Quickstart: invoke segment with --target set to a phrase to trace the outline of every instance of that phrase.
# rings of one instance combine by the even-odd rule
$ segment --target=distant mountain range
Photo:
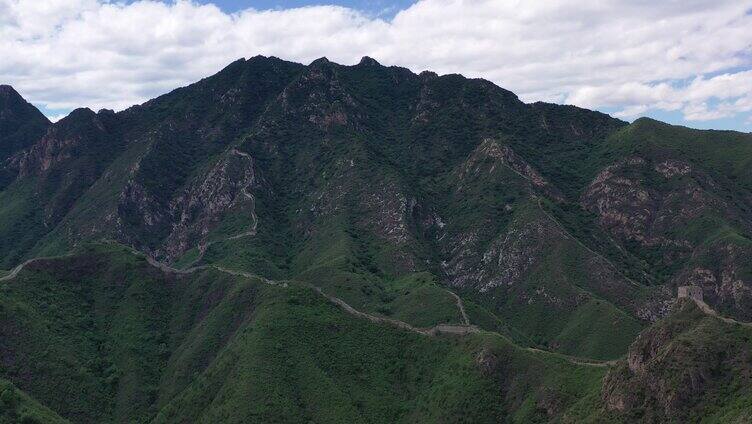
[[[630,124],[598,112],[546,103],[528,104],[488,81],[384,66],[367,57],[355,66],[342,66],[321,58],[307,66],[261,56],[234,62],[215,75],[122,112],[77,109],[54,125],[9,86],[0,86],[0,269],[0,341],[0,422],[315,422],[320,423],[447,422],[752,422],[752,328],[744,323],[752,321],[752,134],[693,130],[643,118]],[[700,287],[703,302],[675,298],[679,285]]]

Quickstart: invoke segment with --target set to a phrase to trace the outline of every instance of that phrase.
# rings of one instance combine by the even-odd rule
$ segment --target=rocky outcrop
[[[416,203],[415,199],[409,199],[394,181],[386,181],[366,191],[361,200],[361,204],[365,212],[373,219],[369,219],[368,226],[372,227],[379,236],[399,246],[404,245],[412,238],[408,222]]]
[[[301,116],[320,130],[325,131],[337,126],[354,125],[358,118],[356,110],[358,105],[355,100],[343,87],[337,75],[337,65],[330,62],[325,58],[320,58],[312,63],[307,70],[294,82],[283,90],[278,99],[285,115]]]
[[[685,257],[693,246],[686,232],[675,231],[678,227],[685,226],[692,221],[707,216],[717,215],[736,222],[738,216],[729,204],[717,194],[718,188],[712,178],[682,161],[671,159],[651,162],[637,155],[622,160],[603,169],[588,186],[581,200],[583,207],[597,215],[601,226],[623,241],[636,242],[647,247],[662,247],[674,250],[680,256]]]
[[[737,242],[731,238],[700,246],[694,251],[688,265],[678,272],[671,280],[672,286],[689,285],[701,287],[705,301],[724,313],[745,321],[752,321],[752,279],[750,279],[750,264],[746,258],[752,257],[752,248],[749,244]]]
[[[497,167],[505,167],[522,177],[527,181],[535,188],[553,199],[560,201],[564,201],[562,193],[532,166],[528,163],[520,156],[515,153],[510,147],[492,139],[486,139],[483,140],[460,169],[458,177],[461,182],[467,179],[470,173],[478,174],[480,172],[493,173]],[[490,161],[490,165],[486,162]]]
[[[108,137],[106,125],[108,116],[99,116],[89,109],[77,109],[53,127],[36,143],[27,150],[22,151],[8,159],[4,167],[17,170],[17,177],[22,178],[33,175],[39,176],[49,172],[56,167],[75,160],[85,151],[92,148],[94,144],[103,143]]]
[[[705,414],[706,409],[718,407],[731,398],[733,391],[726,393],[724,401],[717,398],[718,394],[727,389],[732,380],[737,380],[737,387],[747,387],[752,381],[752,347],[748,342],[749,330],[737,331],[732,328],[735,324],[729,324],[713,317],[708,317],[690,300],[684,299],[677,306],[673,314],[644,331],[630,347],[626,359],[609,371],[603,382],[602,397],[605,407],[612,413],[631,421],[648,422],[688,422]]]
[[[258,229],[258,219],[255,209],[254,191],[261,186],[252,157],[248,154],[232,148],[208,173],[199,177],[177,197],[170,203],[170,214],[173,218],[172,230],[157,254],[165,258],[170,262],[191,248],[197,246],[206,246],[210,233],[228,212],[236,211],[246,216],[248,225],[243,231],[225,236],[236,238],[255,235]]]
[[[132,178],[120,195],[116,220],[118,227],[117,237],[122,241],[132,245],[139,246],[161,260],[171,262],[192,248],[197,247],[203,252],[209,242],[210,234],[228,213],[235,212],[246,216],[247,227],[236,234],[226,234],[224,238],[236,238],[255,235],[258,227],[254,191],[262,186],[252,158],[249,154],[233,148],[221,156],[218,160],[206,173],[196,176],[193,181],[166,205],[159,201],[136,180]],[[133,231],[145,229],[151,234],[158,235],[153,241],[155,248],[143,243],[143,236]],[[136,228],[124,224],[133,219],[139,224]]]
[[[738,244],[738,238],[704,243],[704,237],[710,236],[707,222],[723,222],[744,232],[751,225],[747,216],[732,203],[722,196],[723,190],[709,175],[688,162],[670,158],[649,160],[633,155],[603,169],[590,184],[581,198],[582,206],[597,215],[600,226],[640,257],[648,256],[652,266],[660,273],[672,289],[681,285],[697,285],[703,288],[709,303],[739,317],[750,317],[750,295],[752,282],[744,279],[744,262],[738,259],[750,251],[744,243]]]
[[[551,233],[557,230],[542,218],[512,225],[510,229],[493,240],[482,254],[479,263],[474,261],[477,238],[471,234],[463,238],[455,246],[452,258],[445,267],[445,271],[450,277],[453,285],[464,287],[471,285],[476,289],[482,292],[488,291],[495,287],[515,285],[521,281],[540,258],[552,241]]]

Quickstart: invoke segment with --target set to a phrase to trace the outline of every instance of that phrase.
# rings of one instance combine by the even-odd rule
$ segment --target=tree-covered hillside
[[[536,422],[666,421],[712,417],[743,420],[749,403],[747,378],[718,367],[750,368],[745,329],[700,313],[696,330],[662,331],[690,314],[675,301],[677,286],[699,286],[709,310],[737,323],[752,319],[752,134],[691,130],[643,118],[631,124],[586,109],[542,103],[528,104],[488,81],[383,66],[368,57],[352,67],[319,59],[307,66],[261,56],[235,62],[213,76],[121,112],[79,109],[53,125],[9,87],[0,87],[0,263],[7,271],[0,273],[0,378],[65,419],[76,422]],[[648,382],[659,377],[664,391],[686,383],[681,369],[664,366],[689,335],[714,368],[700,368],[703,385],[671,406]],[[648,336],[665,372],[636,370],[630,360]],[[710,342],[719,331],[733,348],[724,359]],[[698,405],[688,416],[677,413],[689,398]]]

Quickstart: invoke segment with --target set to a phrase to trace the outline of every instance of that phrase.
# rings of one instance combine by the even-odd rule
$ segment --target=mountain
[[[752,325],[743,325],[707,315],[694,302],[684,301],[678,305],[675,312],[640,335],[630,348],[626,359],[609,371],[604,380],[603,399],[609,409],[633,421],[662,422],[749,422],[752,418],[752,373],[750,357],[752,353]]]
[[[5,160],[11,155],[30,146],[34,142],[43,135],[50,123],[48,119],[37,109],[26,101],[11,87],[7,85],[0,85],[0,160]]]
[[[676,297],[677,286],[700,286],[707,309],[733,322],[752,321],[752,134],[692,130],[642,118],[631,124],[585,109],[541,103],[528,104],[488,81],[383,66],[369,57],[350,67],[319,59],[307,66],[261,56],[235,62],[213,76],[121,112],[79,109],[54,124],[25,115],[26,129],[35,121],[39,131],[24,130],[0,164],[0,262],[9,272],[2,281],[0,376],[63,417],[74,422],[148,421],[161,422],[379,422],[383,416],[394,422],[671,421],[711,416],[744,419],[748,381],[718,367],[747,362],[746,335],[733,324],[699,312],[697,331],[660,330],[689,314]],[[689,333],[698,350],[717,351],[711,340],[716,332],[728,333],[729,358],[692,357],[694,362],[708,361],[702,386],[671,407],[664,394],[681,382],[682,370],[665,365]],[[663,355],[647,370],[632,365],[647,341]],[[722,416],[716,397],[734,393]],[[687,414],[676,412],[691,401],[699,405]],[[14,99],[12,111],[27,103]]]

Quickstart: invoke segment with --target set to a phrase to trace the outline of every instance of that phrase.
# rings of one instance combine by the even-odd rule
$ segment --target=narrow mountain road
[[[449,294],[455,298],[457,306],[461,315],[462,319],[462,324],[465,325],[469,326],[470,325],[470,321],[468,316],[465,310],[463,301],[462,300],[457,294],[449,290],[446,290]]]
[[[185,269],[177,269],[155,260],[149,256],[131,248],[131,252],[139,256],[143,256],[150,265],[154,266],[166,273],[179,274],[184,275],[207,269],[213,269],[223,273],[235,276],[239,276],[251,279],[256,279],[260,280],[265,284],[275,286],[287,287],[287,282],[279,282],[268,279],[262,276],[238,270],[234,270],[215,265],[204,265],[192,267]]]
[[[704,301],[692,298],[692,299],[699,308],[706,314],[712,316],[725,322],[731,324],[735,324],[747,327],[752,328],[752,322],[743,322],[727,317],[723,316],[716,311],[706,303]]]
[[[528,352],[539,353],[550,355],[554,355],[564,359],[573,364],[578,365],[598,367],[608,367],[616,365],[618,362],[618,360],[603,361],[599,360],[581,358],[573,356],[558,353],[535,348],[529,347],[525,348]]]
[[[435,336],[441,334],[463,335],[480,332],[479,328],[473,325],[441,324],[427,328],[419,328],[400,320],[378,316],[357,310],[343,300],[334,296],[325,293],[320,287],[312,286],[314,290],[339,307],[349,314],[363,318],[375,323],[388,325],[423,335],[430,336]]]
[[[400,320],[378,316],[358,310],[339,298],[325,293],[320,287],[311,285],[314,290],[333,304],[339,307],[348,314],[371,321],[378,324],[387,325],[422,335],[432,337],[440,335],[454,335],[461,336],[481,333],[498,334],[496,333],[483,331],[477,326],[470,324],[461,298],[453,292],[447,290],[455,299],[464,324],[439,324],[432,327],[424,328],[417,327]],[[271,280],[258,275],[242,271],[229,269],[214,265],[204,265],[183,269],[177,269],[155,260],[148,255],[129,246],[129,251],[133,254],[144,258],[149,264],[165,273],[187,275],[203,270],[212,269],[226,274],[259,280],[268,285],[280,287],[288,287],[288,283]],[[561,357],[576,365],[593,366],[603,367],[613,365],[616,361],[600,361],[574,357],[534,348],[524,348],[531,352],[554,355]],[[28,265],[37,261],[59,259],[72,256],[72,253],[55,257],[42,257],[30,259],[17,266],[7,275],[0,277],[0,281],[8,281],[13,279]]]
[[[35,259],[31,259],[24,262],[20,264],[14,268],[6,275],[0,278],[0,281],[6,281],[14,279],[21,270],[31,263],[36,260],[38,260],[36,257]]]
[[[30,264],[38,261],[59,259],[71,256],[73,256],[69,254],[53,257],[39,257],[30,259],[18,265],[11,270],[6,276],[0,277],[0,281],[6,281],[14,279],[20,271]]]

